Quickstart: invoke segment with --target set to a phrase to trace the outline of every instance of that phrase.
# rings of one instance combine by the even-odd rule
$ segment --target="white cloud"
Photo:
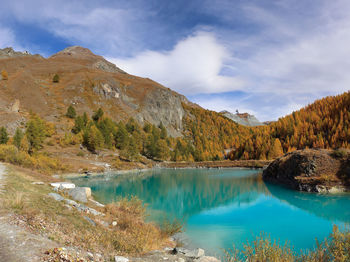
[[[158,52],[152,51],[146,51],[141,53],[133,58],[125,59],[110,58],[110,60],[129,73],[151,78],[183,94],[210,93],[238,90],[244,88],[244,81],[238,77],[226,76],[220,74],[225,66],[225,59],[230,56],[225,47],[218,42],[213,34],[205,32],[199,32],[189,37],[178,42],[174,48],[170,51],[162,51]]]
[[[11,47],[15,45],[15,37],[13,33],[9,28],[3,27],[2,27],[0,23],[0,48],[9,47]]]
[[[180,13],[176,25],[168,26],[166,22],[173,23],[165,19],[161,8],[149,8],[141,2],[123,5],[128,2],[107,1],[102,4],[92,0],[81,1],[75,0],[18,0],[4,2],[0,11],[0,23],[10,17],[24,24],[36,25],[74,44],[78,44],[91,48],[94,52],[114,58],[110,59],[129,73],[151,78],[181,93],[192,96],[201,93],[216,93],[234,91],[241,91],[247,94],[244,99],[234,99],[223,94],[221,99],[202,99],[200,103],[205,107],[216,109],[246,110],[264,118],[275,118],[325,95],[337,94],[348,90],[350,86],[350,51],[350,2],[346,0],[319,0],[316,5],[313,0],[285,0],[273,1],[265,0],[239,1],[193,1],[195,10],[190,8],[185,12],[185,16],[195,15],[189,19]],[[0,46],[15,45],[15,36],[11,29],[0,27]],[[206,18],[200,17],[202,24],[194,22],[200,12]],[[179,35],[188,37],[178,39]],[[175,30],[169,32],[168,27]]]

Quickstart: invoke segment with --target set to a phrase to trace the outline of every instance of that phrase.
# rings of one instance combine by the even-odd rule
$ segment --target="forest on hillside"
[[[256,127],[251,129],[244,141],[240,143],[236,143],[236,138],[233,138],[232,146],[235,148],[227,155],[231,159],[272,159],[281,155],[298,149],[313,148],[323,148],[328,149],[345,148],[349,148],[350,132],[350,91],[341,95],[325,97],[325,98],[318,100],[302,109],[282,118],[275,122],[267,126]]]
[[[139,161],[142,156],[158,161],[209,161],[221,160],[226,157],[232,160],[241,160],[256,159],[260,160],[273,159],[291,151],[308,148],[349,148],[350,132],[350,91],[341,95],[323,98],[304,108],[278,120],[268,126],[248,127],[240,125],[218,113],[200,108],[183,105],[186,111],[186,116],[183,120],[184,124],[183,137],[175,138],[168,136],[166,128],[161,122],[159,126],[147,123],[142,126],[132,118],[116,123],[107,116],[101,108],[95,111],[93,115],[89,116],[85,113],[77,115],[74,107],[70,106],[67,110],[66,117],[72,121],[72,128],[60,140],[60,145],[82,145],[94,154],[104,148],[113,150],[117,149],[121,158],[130,161]],[[46,122],[36,115],[32,115],[27,124],[24,132],[18,129],[14,137],[10,139],[5,128],[0,128],[0,144],[12,144],[26,153],[32,154],[41,149],[46,137],[50,137],[55,131],[53,124]]]

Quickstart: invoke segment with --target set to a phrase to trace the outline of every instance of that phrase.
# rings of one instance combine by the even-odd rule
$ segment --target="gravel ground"
[[[7,214],[5,209],[5,212],[0,212],[0,262],[20,262],[24,261],[31,262],[40,261],[46,250],[50,248],[54,247],[54,242],[40,236],[32,234],[28,232],[23,228],[19,226],[11,224],[11,216]],[[6,174],[6,166],[0,163],[0,195],[3,189],[4,177]],[[0,206],[1,204],[1,194],[0,196]]]

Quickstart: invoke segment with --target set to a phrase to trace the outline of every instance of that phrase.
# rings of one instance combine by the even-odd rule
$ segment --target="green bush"
[[[55,83],[58,83],[60,79],[59,75],[57,74],[55,74],[52,81]]]
[[[66,115],[69,119],[70,118],[74,119],[76,117],[76,113],[75,108],[71,105],[70,105],[67,110]]]

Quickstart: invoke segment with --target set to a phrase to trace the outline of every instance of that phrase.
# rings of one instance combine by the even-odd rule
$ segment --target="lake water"
[[[268,233],[271,237],[284,243],[287,239],[296,250],[311,248],[315,246],[315,238],[322,240],[331,233],[333,225],[343,226],[350,223],[350,195],[323,195],[297,192],[263,182],[258,174],[260,170],[246,169],[156,169],[137,174],[109,175],[86,178],[77,178],[72,181],[78,185],[91,187],[95,199],[103,203],[107,203],[118,200],[121,196],[135,195],[148,204],[149,220],[159,222],[169,219],[177,218],[185,224],[185,239],[195,246],[204,248],[210,255],[221,255],[223,250],[233,246],[240,247],[247,241],[251,241],[262,232]]]

